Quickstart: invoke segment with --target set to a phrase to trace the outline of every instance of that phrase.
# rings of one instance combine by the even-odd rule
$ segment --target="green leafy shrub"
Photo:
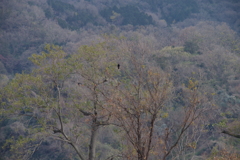
[[[184,45],[184,51],[192,54],[201,54],[199,51],[200,48],[199,47],[197,43],[193,41],[186,41]]]
[[[93,15],[86,10],[85,11],[79,10],[79,11],[74,14],[75,15],[69,16],[66,18],[66,22],[68,23],[70,29],[74,30],[78,29],[83,26],[84,26],[88,23],[92,23],[96,25],[97,25],[96,18],[97,17]]]
[[[139,11],[139,10],[137,7],[128,5],[127,6],[118,8],[118,7],[115,6],[107,9],[105,9],[100,12],[101,16],[103,16],[108,22],[112,22],[112,17],[114,13],[120,14],[121,18],[122,18],[121,25],[125,25],[130,24],[135,26],[138,25],[149,25],[154,23],[152,17],[143,12]]]
[[[173,0],[164,0],[162,3],[163,14],[164,18],[167,22],[169,24],[171,24],[175,22],[179,22],[184,20],[190,16],[190,14],[199,12],[198,5],[196,2],[197,1],[189,0],[183,0],[179,1]]]
[[[66,3],[63,2],[58,0],[49,0],[47,1],[48,5],[50,5],[53,9],[54,10],[60,12],[65,12],[67,10],[75,10],[75,7],[73,5]]]

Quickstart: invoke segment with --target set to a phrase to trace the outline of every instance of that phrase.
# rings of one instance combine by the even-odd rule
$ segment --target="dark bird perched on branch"
[[[118,69],[120,69],[120,64],[117,65]]]
[[[59,133],[61,133],[61,130],[59,129],[55,129],[53,130],[54,134]]]

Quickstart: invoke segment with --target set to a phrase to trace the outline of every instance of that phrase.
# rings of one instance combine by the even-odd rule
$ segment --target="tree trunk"
[[[89,147],[89,160],[94,160],[95,158],[96,144],[97,133],[99,126],[95,123],[93,123],[92,126],[91,135],[91,139]]]

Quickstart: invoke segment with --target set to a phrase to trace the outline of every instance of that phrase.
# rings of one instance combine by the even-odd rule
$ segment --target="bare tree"
[[[169,80],[167,75],[157,68],[155,67],[150,68],[143,63],[139,62],[136,57],[131,57],[130,66],[131,72],[126,71],[128,70],[122,71],[125,73],[125,77],[119,80],[119,85],[116,87],[115,92],[112,96],[110,100],[112,107],[112,112],[114,115],[116,125],[122,128],[126,134],[127,144],[130,143],[132,147],[127,147],[129,154],[125,153],[125,159],[131,159],[135,158],[141,160],[149,159],[152,150],[153,151],[156,144],[153,140],[155,136],[155,124],[157,120],[162,118],[162,114],[164,111],[164,107],[169,99],[171,88],[171,83]],[[129,155],[131,152],[131,156]]]
[[[193,80],[189,80],[189,83],[187,87],[183,87],[183,93],[185,100],[185,107],[179,107],[177,116],[173,114],[170,101],[172,98],[172,85],[167,74],[162,71],[158,68],[152,66],[152,67],[146,65],[136,57],[132,56],[130,62],[131,73],[125,70],[125,78],[119,78],[119,84],[116,89],[110,100],[112,107],[112,113],[114,113],[115,123],[125,132],[126,138],[125,136],[126,142],[123,144],[127,145],[125,155],[125,159],[132,159],[145,160],[153,158],[158,158],[165,160],[173,151],[180,144],[194,148],[194,142],[190,143],[190,140],[182,143],[182,139],[187,136],[187,133],[192,125],[197,122],[201,115],[205,110],[205,101],[198,88],[197,82]],[[169,122],[165,122],[168,118]]]
[[[190,79],[186,88],[183,88],[184,107],[179,107],[177,115],[170,116],[168,117],[173,119],[172,120],[169,124],[168,122],[169,127],[165,129],[165,133],[162,137],[163,143],[161,147],[165,150],[164,154],[161,157],[161,159],[165,160],[176,148],[179,144],[181,144],[183,148],[187,146],[187,147],[196,148],[196,140],[194,141],[190,141],[180,142],[185,139],[183,137],[187,136],[189,131],[191,132],[192,136],[196,136],[201,134],[199,133],[194,132],[193,127],[199,123],[199,120],[203,114],[206,110],[206,99],[202,95],[198,88],[198,82]],[[182,151],[183,150],[179,150],[176,154],[179,155]],[[192,128],[192,130],[188,129]]]

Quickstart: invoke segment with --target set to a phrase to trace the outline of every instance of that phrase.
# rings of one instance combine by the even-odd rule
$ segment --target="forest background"
[[[0,0],[0,85],[1,89],[0,124],[0,159],[4,160],[13,159],[124,159],[193,159],[197,160],[214,159],[239,159],[240,135],[240,50],[240,1],[234,0],[80,0]]]

